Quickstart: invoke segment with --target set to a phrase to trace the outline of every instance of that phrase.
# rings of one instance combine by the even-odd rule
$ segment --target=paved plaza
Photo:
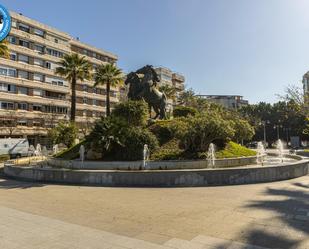
[[[111,188],[79,186],[49,185],[16,181],[4,178],[2,174],[0,178],[0,249],[52,249],[65,249],[69,248],[80,249],[90,248],[115,249],[128,248],[135,249],[161,248],[169,249],[232,248],[298,248],[309,249],[309,176],[287,181],[261,184],[220,187],[186,188]]]

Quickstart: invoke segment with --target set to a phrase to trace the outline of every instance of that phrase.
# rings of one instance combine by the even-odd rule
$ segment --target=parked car
[[[18,139],[12,138],[6,138],[4,139],[0,139],[0,155],[9,155],[11,159],[15,158],[26,157],[24,156],[29,156],[29,143],[27,139],[23,139],[17,138]]]

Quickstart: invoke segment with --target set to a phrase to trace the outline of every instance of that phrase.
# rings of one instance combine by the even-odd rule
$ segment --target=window
[[[53,49],[47,48],[46,49],[47,54],[49,54],[49,55],[62,58],[63,57],[63,53]]]
[[[87,98],[84,97],[83,100],[83,104],[87,104],[87,100],[88,102]]]
[[[8,76],[15,77],[16,77],[17,74],[16,69],[8,69]]]
[[[20,23],[19,25],[19,29],[25,32],[28,32],[29,34],[30,30],[30,27],[28,25]]]
[[[25,47],[29,48],[29,42],[23,40],[19,40],[19,45]]]
[[[95,99],[93,99],[93,105],[97,105],[97,100]]]
[[[10,59],[14,61],[16,61],[17,57],[17,54],[15,52],[11,52],[10,55]]]
[[[17,123],[18,126],[27,126],[27,121],[25,120],[18,120]]]
[[[36,96],[42,96],[43,95],[43,91],[40,89],[33,89],[33,95]]]
[[[27,110],[28,105],[25,103],[18,103],[18,109],[25,110]]]
[[[38,35],[39,36],[44,37],[44,31],[36,28],[34,28],[34,34]]]
[[[18,94],[21,94],[28,95],[28,88],[24,87],[18,87]]]
[[[8,39],[8,42],[12,44],[16,44],[16,38],[13,36],[8,36],[7,41]]]
[[[34,50],[40,53],[44,53],[44,46],[36,44],[34,46]]]
[[[18,57],[18,59],[20,62],[29,63],[29,57],[28,56],[19,54]]]
[[[44,63],[43,60],[36,58],[34,58],[33,64],[36,65],[43,67]]]
[[[3,83],[0,83],[0,91],[3,91],[7,92],[7,88],[8,88],[7,84]]]
[[[62,81],[58,81],[58,86],[64,86],[64,83]]]
[[[1,105],[1,109],[15,110],[14,109],[14,103],[10,102],[2,102]]]
[[[51,69],[51,63],[49,62],[45,62],[45,67],[49,69]]]
[[[20,71],[22,70],[18,71],[18,77],[24,79],[29,79],[29,73],[25,71]]]
[[[88,88],[87,85],[83,85],[83,91],[87,91]]]
[[[33,78],[33,80],[43,82],[43,75],[38,73],[34,73]]]
[[[12,27],[16,28],[17,26],[17,21],[13,19],[12,20],[12,25],[11,23]]]
[[[40,105],[33,105],[33,111],[42,111],[42,106]]]
[[[8,90],[7,88],[8,92],[10,92],[15,93],[16,91],[16,86],[14,85],[8,84]]]
[[[0,75],[15,77],[16,77],[16,69],[3,67],[4,66],[0,66]]]

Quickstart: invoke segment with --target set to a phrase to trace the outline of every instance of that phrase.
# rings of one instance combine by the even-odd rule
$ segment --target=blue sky
[[[78,37],[82,41],[117,54],[119,58],[118,65],[125,71],[135,70],[145,64],[160,65],[168,67],[185,75],[187,87],[192,87],[197,93],[206,94],[238,94],[243,95],[252,103],[263,101],[273,102],[278,100],[276,94],[283,93],[285,87],[292,83],[301,86],[302,75],[309,70],[309,1],[305,0],[127,0],[90,0],[84,1],[74,0],[51,0],[47,1],[37,0],[4,0],[0,2],[9,9],[15,11]]]

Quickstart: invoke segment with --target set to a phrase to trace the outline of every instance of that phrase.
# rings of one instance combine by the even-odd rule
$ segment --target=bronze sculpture
[[[151,109],[152,107],[156,114],[155,119],[159,117],[161,119],[166,119],[166,110],[167,100],[166,96],[164,92],[160,92],[157,88],[157,84],[160,80],[156,72],[151,65],[147,65],[135,72],[128,73],[125,83],[127,85],[129,84],[128,98],[132,100],[143,100],[147,102],[149,107],[150,113],[151,115]]]

